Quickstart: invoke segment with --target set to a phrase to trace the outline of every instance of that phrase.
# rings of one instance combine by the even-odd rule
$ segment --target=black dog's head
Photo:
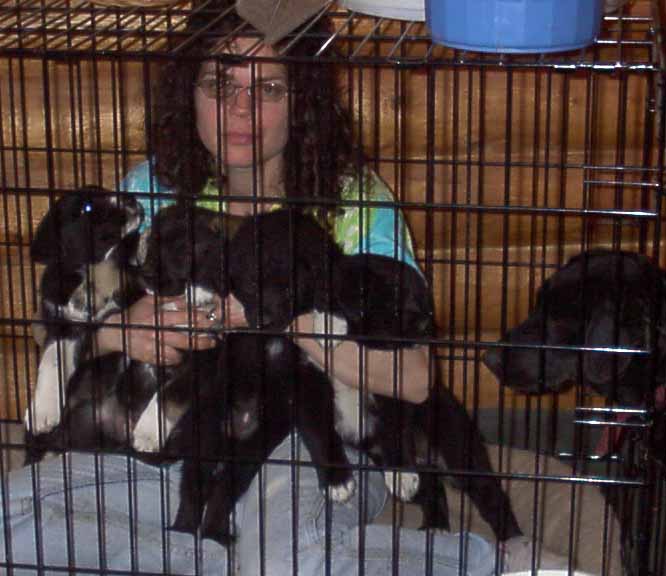
[[[122,240],[137,231],[142,221],[143,213],[140,205],[130,194],[119,198],[111,192],[98,187],[90,187],[68,193],[57,200],[40,223],[31,245],[31,256],[34,261],[45,264],[57,264],[62,269],[75,270],[87,265],[98,263],[105,259],[113,248],[118,246]]]
[[[332,238],[314,219],[297,211],[285,209],[248,218],[239,228],[232,241],[229,252],[229,269],[233,293],[244,306],[246,317],[252,326],[284,330],[296,316],[313,309],[317,286],[329,277],[331,267],[340,254]]]
[[[580,379],[586,385],[612,400],[632,405],[642,402],[650,382],[648,357],[622,352],[618,349],[650,349],[651,317],[655,317],[658,302],[655,298],[661,290],[662,303],[658,324],[658,348],[663,356],[666,352],[666,339],[662,329],[666,324],[665,282],[663,273],[646,258],[637,254],[597,250],[576,256],[544,283],[539,291],[535,309],[525,321],[508,332],[500,342],[508,346],[489,349],[482,360],[503,384],[524,392],[537,393],[562,390]],[[598,351],[579,351],[580,347],[602,349]],[[663,360],[656,377],[663,372]],[[543,345],[562,348],[553,349]]]
[[[163,296],[175,296],[185,293],[189,285],[207,289],[224,297],[228,293],[227,288],[224,253],[226,239],[235,225],[233,218],[207,209],[196,207],[188,207],[177,204],[161,209],[153,219],[150,229],[145,232],[141,239],[137,259],[141,267],[141,274],[148,289]]]
[[[509,331],[500,342],[508,346],[488,349],[482,359],[485,365],[492,371],[502,384],[526,393],[540,393],[563,390],[575,381],[577,372],[577,355],[573,351],[544,348],[545,345],[566,347],[575,345],[578,327],[565,318],[552,318],[537,307],[533,313],[523,322]]]
[[[374,339],[365,343],[374,347],[389,348],[402,344],[388,340],[381,341],[381,337],[398,338],[415,338],[434,335],[433,309],[427,283],[418,271],[410,265],[396,259],[373,254],[359,254],[342,257],[334,271],[331,291],[322,291],[316,295],[315,307],[320,310],[329,310],[344,317],[348,324],[348,334],[369,335]]]

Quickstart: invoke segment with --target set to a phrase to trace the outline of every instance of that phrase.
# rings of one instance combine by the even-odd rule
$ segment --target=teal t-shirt
[[[333,232],[336,241],[345,254],[370,253],[399,259],[418,269],[414,256],[413,244],[401,211],[396,207],[389,204],[395,200],[391,191],[375,172],[366,172],[367,177],[345,177],[341,197],[343,201],[359,201],[363,198],[362,204],[343,206],[341,214],[337,215],[333,224]],[[146,216],[143,225],[143,229],[149,226],[152,216],[161,208],[175,202],[167,197],[172,191],[159,185],[156,178],[151,176],[150,163],[146,161],[138,165],[128,173],[121,184],[123,191],[132,192],[141,194],[139,201],[142,205]],[[219,202],[217,188],[209,183],[203,190],[197,205],[218,211],[224,205]]]

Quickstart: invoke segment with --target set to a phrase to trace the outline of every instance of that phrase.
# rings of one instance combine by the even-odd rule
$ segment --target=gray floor
[[[561,453],[575,453],[574,446],[583,447],[576,452],[587,455],[599,436],[599,428],[574,423],[574,413],[562,411],[556,417],[546,410],[540,414],[533,412],[510,410],[502,414],[497,410],[484,410],[479,412],[477,419],[484,438],[491,443],[497,443],[522,449],[533,450],[538,446],[540,451],[555,455]],[[21,423],[0,422],[0,444],[3,448],[2,453],[2,470],[7,470],[21,465],[23,461],[23,433]],[[421,517],[420,509],[414,505],[395,502],[386,507],[378,521],[389,524],[396,521],[404,526],[420,527]],[[609,471],[606,462],[588,463],[586,473],[604,477]],[[563,501],[553,500],[554,504],[551,509],[559,511],[568,509],[568,492]],[[519,497],[514,501],[515,493],[510,494],[514,508],[518,507],[526,497],[524,488],[518,491]],[[598,536],[593,534],[593,540],[590,546],[580,546],[588,551],[597,550],[593,555],[598,555]],[[524,521],[529,528],[533,505],[526,504],[523,512],[526,517]],[[454,518],[458,513],[455,507],[460,500],[450,494],[449,503]],[[597,565],[585,566],[589,572],[595,573]],[[598,511],[602,505],[594,504],[592,512]],[[562,540],[561,533],[553,541]],[[550,547],[554,543],[547,543]],[[614,576],[618,573],[613,570]]]

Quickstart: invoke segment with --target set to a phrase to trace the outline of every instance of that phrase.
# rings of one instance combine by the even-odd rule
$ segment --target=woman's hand
[[[215,310],[215,315],[211,315],[210,309],[193,309],[189,315],[187,297],[158,298],[152,295],[146,295],[139,300],[123,313],[114,314],[108,317],[103,325],[97,332],[96,342],[97,346],[96,355],[100,356],[108,353],[123,351],[135,360],[152,364],[174,365],[180,362],[182,357],[181,350],[210,348],[216,345],[217,339],[213,334],[200,332],[190,333],[186,330],[169,330],[170,327],[191,327],[200,330],[214,330],[215,325],[219,323],[222,316],[222,302],[218,299]],[[124,322],[125,328],[118,326]]]
[[[428,370],[430,359],[428,346],[419,346],[392,351],[373,349],[360,345],[351,340],[329,339],[329,347],[323,347],[314,337],[294,336],[295,342],[309,357],[313,363],[343,384],[355,388],[362,388],[370,393],[399,398],[412,403],[419,403],[425,400],[429,393],[430,383]],[[321,329],[315,319],[315,313],[300,315],[292,324],[290,329],[297,333],[318,333]],[[341,333],[336,328],[330,333]],[[365,370],[360,374],[361,365]]]
[[[246,318],[244,309],[241,303],[231,294],[222,302],[224,313],[222,317],[224,318],[224,326],[230,329],[247,327],[248,323]]]

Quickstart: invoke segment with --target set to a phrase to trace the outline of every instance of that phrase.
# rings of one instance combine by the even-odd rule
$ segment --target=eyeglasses
[[[200,88],[206,97],[211,99],[215,99],[219,96],[220,100],[228,102],[235,102],[238,95],[241,91],[247,91],[249,97],[255,96],[258,102],[267,103],[275,103],[281,101],[286,95],[289,90],[287,86],[282,81],[276,80],[269,80],[258,82],[249,86],[242,86],[235,83],[228,78],[221,76],[205,76],[194,85]]]

